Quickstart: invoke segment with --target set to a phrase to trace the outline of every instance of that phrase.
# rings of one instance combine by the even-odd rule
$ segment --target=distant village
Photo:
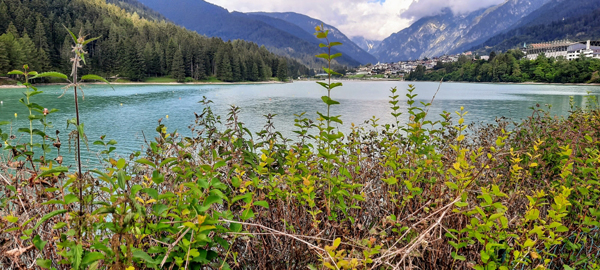
[[[369,64],[357,68],[355,72],[346,73],[346,77],[350,79],[397,79],[402,80],[404,76],[412,72],[420,65],[424,66],[427,69],[433,69],[438,62],[446,63],[457,62],[460,56],[466,56],[473,59],[489,60],[489,55],[479,56],[470,51],[459,54],[453,55],[447,55],[431,58],[426,58],[421,60],[403,61],[395,63],[385,63]],[[534,60],[542,53],[549,57],[563,57],[570,61],[578,58],[582,55],[589,58],[595,58],[600,59],[600,41],[589,41],[575,42],[567,40],[560,40],[551,42],[531,44],[523,44],[521,50],[529,60]]]

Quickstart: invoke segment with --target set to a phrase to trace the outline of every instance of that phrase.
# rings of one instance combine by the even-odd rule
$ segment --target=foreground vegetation
[[[499,119],[496,124],[478,127],[464,124],[469,114],[462,108],[454,113],[443,112],[439,121],[432,121],[428,113],[431,103],[416,103],[416,90],[411,86],[406,94],[407,112],[400,112],[400,92],[391,88],[390,111],[397,121],[381,125],[376,118],[343,134],[334,126],[343,124],[343,117],[330,115],[330,108],[340,103],[332,99],[341,83],[317,82],[328,91],[322,98],[325,110],[315,122],[301,114],[295,121],[297,138],[284,138],[273,125],[273,115],[266,115],[264,130],[253,134],[238,119],[240,108],[233,106],[225,117],[213,114],[208,100],[202,100],[203,111],[196,115],[191,137],[182,137],[159,121],[154,140],[147,142],[146,152],[133,153],[126,159],[113,156],[117,142],[104,137],[92,143],[106,147],[99,155],[107,162],[104,170],[82,171],[81,164],[66,167],[60,154],[65,149],[51,123],[53,110],[35,103],[35,96],[42,93],[29,83],[30,76],[68,79],[75,95],[76,109],[69,140],[79,154],[87,140],[77,110],[78,72],[88,39],[71,35],[75,44],[71,77],[55,72],[37,74],[26,67],[10,73],[24,77],[27,89],[21,102],[29,108],[30,127],[13,127],[10,121],[0,122],[4,152],[0,164],[0,218],[0,268],[5,269],[226,269],[570,269],[600,269],[598,229],[600,213],[596,203],[600,197],[600,113],[597,100],[590,96],[587,108],[574,108],[568,118],[555,118],[535,106],[531,117],[515,124]],[[329,52],[318,56],[331,64],[331,48],[341,44],[327,41],[328,32],[318,27],[317,34]],[[79,79],[105,81],[101,77],[86,74]],[[401,113],[408,114],[408,123],[401,122]],[[325,72],[335,75],[329,64]]]
[[[507,52],[499,54],[492,53],[489,60],[472,60],[462,55],[457,62],[449,63],[438,62],[431,72],[426,70],[424,66],[418,66],[415,71],[409,74],[406,79],[414,81],[440,81],[443,77],[443,81],[491,82],[530,82],[553,83],[600,83],[600,59],[589,59],[582,58],[569,61],[563,58],[556,59],[552,57],[549,58],[542,54],[538,56],[536,60],[528,60],[520,50],[511,50]]]

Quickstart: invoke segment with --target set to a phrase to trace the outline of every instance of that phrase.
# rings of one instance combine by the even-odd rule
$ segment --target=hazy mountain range
[[[359,36],[349,38],[334,26],[324,24],[331,32],[331,40],[345,43],[337,49],[345,55],[337,61],[345,65],[355,66],[360,64],[418,59],[478,49],[482,52],[496,49],[504,50],[516,47],[525,42],[547,41],[552,38],[579,37],[593,38],[600,37],[599,29],[594,28],[598,20],[594,12],[600,8],[600,0],[573,1],[569,0],[507,0],[501,4],[462,14],[453,13],[450,9],[442,10],[439,14],[418,19],[410,27],[400,30],[381,41],[369,40]],[[319,42],[313,35],[314,27],[324,22],[305,15],[291,12],[283,13],[261,12],[252,13],[230,12],[226,9],[201,0],[137,0],[141,3],[173,22],[204,35],[219,37],[225,40],[243,39],[265,46],[273,52],[295,58],[308,65],[315,67],[321,65],[312,58],[321,51],[317,46]],[[534,30],[558,24],[558,35],[542,35]],[[136,0],[126,0],[130,5]],[[575,33],[563,34],[570,31]]]

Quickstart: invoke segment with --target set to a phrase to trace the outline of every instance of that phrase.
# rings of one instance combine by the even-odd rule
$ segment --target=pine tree
[[[241,65],[239,57],[233,57],[231,61],[232,71],[232,80],[234,81],[238,81],[238,82],[243,80],[241,72]]]
[[[234,80],[233,79],[232,66],[231,67],[230,57],[226,56],[224,56],[219,66],[218,67],[217,78],[220,80],[229,82]]]
[[[252,68],[250,76],[250,80],[253,81],[258,81],[259,79],[259,71],[258,64],[255,62],[253,62]]]
[[[19,33],[16,27],[13,23],[12,21],[11,21],[7,29],[6,33],[11,33],[15,38],[19,38]]]
[[[46,36],[45,27],[39,17],[37,21],[33,37],[34,44],[35,44],[37,48],[41,48],[45,50],[46,52],[49,49],[47,40]]]
[[[4,1],[0,0],[0,29],[4,29],[8,27],[8,23],[11,21],[8,12],[8,8]]]
[[[185,64],[181,50],[177,50],[174,54],[171,66],[172,67],[171,71],[171,75],[173,79],[175,79],[179,82],[184,82],[185,80]]]
[[[21,50],[23,57],[18,65],[20,66],[25,64],[29,65],[30,70],[38,70],[40,66],[38,61],[37,50],[34,43],[30,38],[26,31],[24,32],[23,37],[19,39],[20,47],[21,45]]]
[[[281,60],[280,59],[279,64],[277,71],[277,76],[280,81],[286,81],[288,76],[287,74],[288,72],[287,61],[283,60]]]
[[[5,74],[10,71],[9,70],[10,66],[10,62],[8,56],[8,51],[6,47],[5,43],[0,41],[0,74]]]

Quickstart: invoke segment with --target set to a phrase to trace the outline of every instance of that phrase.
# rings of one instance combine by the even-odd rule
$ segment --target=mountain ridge
[[[519,20],[545,4],[549,0],[507,0],[501,4],[481,9],[465,14],[456,14],[447,8],[437,15],[425,17],[418,20],[410,26],[384,39],[379,47],[374,53],[380,62],[394,62],[402,60],[410,60],[460,52],[484,42],[491,37],[510,27]]]

